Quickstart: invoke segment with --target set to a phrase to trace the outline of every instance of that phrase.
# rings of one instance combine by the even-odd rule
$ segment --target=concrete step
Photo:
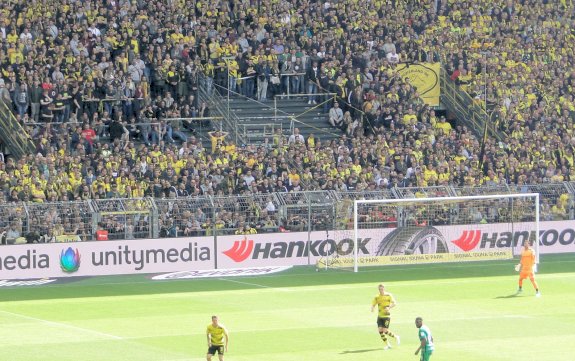
[[[302,135],[306,137],[311,133],[325,141],[337,138],[341,135],[341,131],[332,128],[328,121],[329,117],[327,113],[323,113],[323,107],[315,107],[307,103],[307,97],[298,99],[290,98],[277,99],[274,105],[273,101],[267,101],[262,103],[251,100],[239,98],[230,98],[229,109],[238,119],[238,124],[242,127],[253,123],[253,127],[247,127],[245,133],[251,143],[256,143],[272,135],[264,133],[264,124],[274,125],[283,129],[283,134],[288,135],[293,120],[288,116],[297,116],[294,126],[299,128]],[[272,108],[277,105],[277,111]],[[274,115],[279,118],[274,119]]]

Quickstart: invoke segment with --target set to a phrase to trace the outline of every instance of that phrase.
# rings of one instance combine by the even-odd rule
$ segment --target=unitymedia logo
[[[70,247],[66,248],[68,249],[62,251],[60,257],[60,265],[62,270],[67,273],[71,273],[75,272],[79,269],[80,265],[80,254],[77,248],[75,251]]]

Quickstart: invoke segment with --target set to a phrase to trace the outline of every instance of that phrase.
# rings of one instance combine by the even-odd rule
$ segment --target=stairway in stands
[[[237,128],[241,138],[252,144],[260,144],[267,138],[272,142],[272,135],[279,129],[285,137],[292,134],[294,128],[298,128],[305,139],[311,133],[323,143],[339,137],[342,134],[340,130],[332,128],[328,121],[328,114],[323,112],[320,106],[307,104],[307,98],[290,98],[278,97],[275,101],[271,100],[263,102],[237,97],[230,97],[229,104],[229,112],[237,117]]]

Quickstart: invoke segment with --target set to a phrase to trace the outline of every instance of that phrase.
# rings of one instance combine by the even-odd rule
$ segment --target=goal
[[[524,241],[530,241],[536,253],[536,262],[539,263],[539,236],[539,193],[522,193],[474,196],[371,200],[355,200],[353,206],[353,229],[335,231],[335,237],[355,239],[353,250],[346,258],[342,256],[322,259],[318,267],[333,268],[347,268],[357,272],[360,266],[476,261],[482,260],[509,259],[520,254]]]

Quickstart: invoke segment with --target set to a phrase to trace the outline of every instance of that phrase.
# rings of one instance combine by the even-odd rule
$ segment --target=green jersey
[[[418,335],[420,341],[425,339],[426,343],[425,348],[422,349],[422,351],[426,352],[435,350],[434,349],[433,338],[430,330],[427,326],[423,325],[419,328]]]

